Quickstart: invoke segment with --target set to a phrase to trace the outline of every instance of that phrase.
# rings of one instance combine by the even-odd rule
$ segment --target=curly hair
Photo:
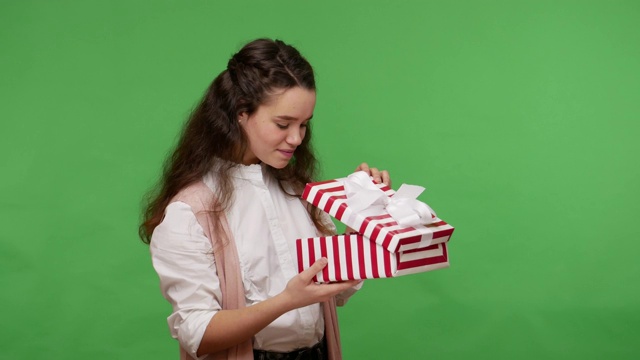
[[[233,194],[233,188],[230,177],[230,170],[236,163],[240,163],[248,145],[247,137],[237,120],[239,114],[244,113],[251,115],[276,91],[299,87],[309,90],[316,90],[313,69],[307,60],[293,47],[279,40],[257,39],[247,44],[228,61],[227,69],[221,72],[213,81],[185,124],[177,145],[172,154],[166,159],[159,184],[146,197],[138,236],[149,245],[154,228],[162,221],[166,207],[181,189],[199,180],[215,166],[219,183],[215,195],[215,209],[208,209],[213,213],[224,211],[228,206]],[[284,192],[284,183],[288,183],[293,191],[289,196],[299,196],[306,183],[313,181],[317,168],[317,162],[311,146],[311,128],[309,127],[301,144],[297,147],[293,158],[286,167],[279,169],[267,166],[267,170],[278,180]],[[326,233],[327,229],[320,219],[320,211],[315,207],[307,206],[311,219],[321,233]],[[214,229],[219,225],[214,215]]]

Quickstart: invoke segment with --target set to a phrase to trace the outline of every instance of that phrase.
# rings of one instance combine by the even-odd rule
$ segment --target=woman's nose
[[[288,134],[288,135],[286,140],[288,144],[296,146],[300,145],[304,136],[302,129],[292,129]]]

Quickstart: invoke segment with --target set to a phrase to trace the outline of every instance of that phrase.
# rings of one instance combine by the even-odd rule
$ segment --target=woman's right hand
[[[220,351],[252,338],[254,335],[287,311],[325,301],[359,283],[359,281],[349,281],[326,284],[317,284],[313,282],[312,278],[328,264],[327,258],[322,258],[314,263],[311,267],[292,278],[282,292],[274,297],[240,309],[220,310],[213,316],[208,325],[198,348],[197,355],[199,356]],[[223,332],[218,329],[225,329]]]
[[[327,301],[332,297],[356,285],[362,281],[355,280],[331,283],[316,284],[312,278],[323,269],[328,263],[327,258],[321,258],[315,262],[312,266],[292,278],[288,283],[285,289],[281,294],[284,298],[291,310],[317,303]]]

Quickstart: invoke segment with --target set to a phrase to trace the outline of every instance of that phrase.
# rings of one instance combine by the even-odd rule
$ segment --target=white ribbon
[[[359,212],[371,210],[375,211],[380,210],[386,211],[400,226],[407,227],[418,225],[426,225],[432,223],[434,220],[431,215],[436,213],[425,203],[416,199],[426,189],[420,186],[403,184],[398,190],[393,197],[389,198],[386,194],[373,183],[367,173],[363,171],[359,171],[348,176],[344,182],[344,186],[347,198],[347,205],[354,211]]]
[[[351,209],[358,212],[375,207],[383,208],[388,204],[389,200],[385,193],[374,184],[367,173],[363,171],[358,171],[348,176],[344,183],[344,186],[347,198],[346,202]]]
[[[426,225],[434,222],[434,218],[431,216],[436,214],[426,203],[417,200],[417,197],[426,189],[421,186],[403,184],[391,199],[386,207],[387,212],[393,217],[400,226],[408,227],[418,225]]]

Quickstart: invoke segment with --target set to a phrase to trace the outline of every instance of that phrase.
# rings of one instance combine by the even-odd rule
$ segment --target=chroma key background
[[[174,143],[184,120],[210,82],[242,44],[257,37],[278,37],[300,48],[317,71],[318,100],[313,122],[315,145],[323,166],[321,180],[347,176],[362,160],[391,172],[395,190],[403,182],[427,187],[420,199],[431,205],[440,217],[456,228],[448,246],[451,268],[392,279],[367,280],[362,290],[339,312],[345,359],[640,359],[640,231],[637,223],[640,212],[640,2],[619,0],[337,1],[124,1],[0,1],[0,318],[0,359],[177,359],[177,343],[169,337],[166,321],[171,306],[162,298],[146,247],[136,238],[140,199],[158,177],[163,159]]]

